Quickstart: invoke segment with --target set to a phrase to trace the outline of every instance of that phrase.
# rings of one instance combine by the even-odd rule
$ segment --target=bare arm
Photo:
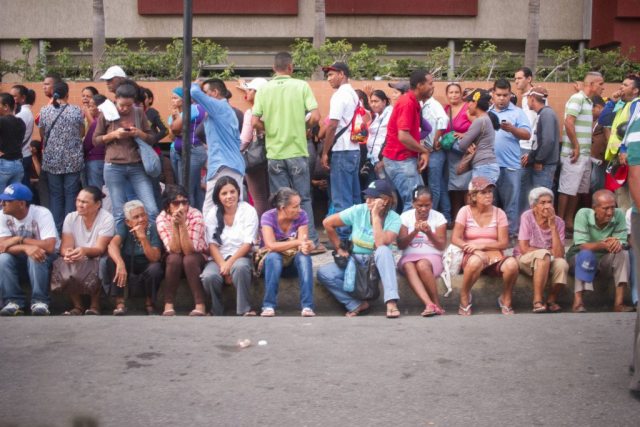
[[[342,220],[338,214],[333,214],[323,220],[323,224],[326,233],[329,240],[336,249],[339,254],[343,256],[348,255],[341,249],[339,249],[340,239],[337,233],[336,228],[341,227],[346,225]]]
[[[265,247],[271,251],[276,252],[281,252],[285,251],[289,249],[296,248],[300,246],[302,242],[300,238],[285,241],[281,242],[278,242],[275,237],[275,233],[272,227],[264,225],[262,227],[262,234],[263,240]],[[298,236],[308,232],[308,226],[303,226],[299,227],[298,232]]]

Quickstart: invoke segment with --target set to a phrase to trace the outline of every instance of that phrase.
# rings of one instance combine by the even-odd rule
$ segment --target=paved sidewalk
[[[336,316],[305,319],[298,317],[257,318],[215,317],[197,319],[152,317],[14,318],[0,320],[0,426],[70,426],[73,417],[92,417],[100,426],[201,425],[230,426],[465,426],[636,426],[640,417],[640,402],[627,392],[634,314],[590,313],[583,315],[479,315],[468,319],[453,315],[427,319],[409,315],[393,321],[378,315],[349,319]],[[236,344],[239,339],[251,339],[252,345],[241,350]]]

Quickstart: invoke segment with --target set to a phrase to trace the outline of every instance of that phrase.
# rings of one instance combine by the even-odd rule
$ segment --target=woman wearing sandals
[[[461,209],[457,215],[451,239],[451,243],[461,248],[464,252],[462,264],[463,272],[463,282],[460,297],[460,303],[458,314],[468,316],[472,314],[471,289],[482,273],[494,277],[502,277],[504,286],[502,294],[497,299],[498,306],[502,314],[509,315],[515,314],[511,306],[512,298],[512,290],[518,275],[518,264],[514,257],[505,257],[502,251],[509,246],[508,231],[508,222],[505,212],[493,205],[493,192],[496,185],[484,177],[473,177],[469,186],[469,204]]]
[[[558,312],[562,310],[561,306],[556,302],[558,295],[567,283],[569,265],[565,258],[565,228],[564,221],[556,215],[553,207],[554,195],[550,189],[543,187],[533,188],[529,194],[528,198],[531,209],[524,212],[521,217],[518,239],[519,243],[514,249],[513,255],[517,258],[520,271],[529,276],[533,277],[533,313]],[[551,278],[551,288],[545,303],[544,298],[544,288]]]
[[[251,258],[252,247],[257,235],[259,220],[255,209],[247,203],[239,200],[240,189],[236,180],[228,176],[223,176],[216,182],[213,192],[214,208],[209,211],[205,220],[205,239],[209,245],[209,250],[213,260],[208,263],[202,274],[202,281],[205,293],[211,298],[212,307],[211,311],[215,315],[223,315],[224,309],[222,302],[222,290],[224,284],[233,284],[236,288],[236,314],[246,316],[255,316],[256,312],[250,308],[249,291],[253,274]]]
[[[413,210],[405,211],[401,216],[402,225],[398,237],[398,248],[404,250],[398,264],[398,270],[405,274],[411,287],[420,300],[425,304],[425,310],[420,314],[424,317],[444,314],[444,310],[440,307],[436,280],[443,271],[442,253],[446,245],[446,237],[447,221],[443,214],[432,209],[432,197],[428,188],[420,185],[413,193]]]
[[[395,206],[394,190],[390,183],[385,180],[375,180],[363,192],[366,202],[352,207],[341,212],[328,217],[323,222],[328,237],[333,245],[337,250],[337,255],[343,257],[349,257],[349,253],[340,247],[340,241],[335,229],[339,227],[348,226],[352,227],[351,240],[353,244],[353,255],[361,262],[371,256],[375,256],[375,262],[384,290],[384,300],[386,304],[386,317],[391,318],[397,318],[401,315],[397,305],[399,299],[395,263],[390,245],[394,243],[401,227],[400,216],[393,210]],[[317,275],[319,282],[329,290],[340,303],[344,305],[347,311],[346,317],[354,317],[369,309],[369,302],[355,299],[344,289],[344,282],[345,270],[333,263],[324,266],[319,269]]]
[[[130,296],[144,295],[146,312],[149,316],[155,313],[154,304],[164,273],[160,260],[161,256],[162,243],[159,237],[155,223],[150,223],[148,215],[142,202],[138,200],[133,200],[128,202],[123,206],[125,221],[116,225],[116,234],[109,244],[108,249],[109,256],[104,264],[103,276],[103,286],[107,295],[114,296],[116,307],[112,314],[118,316],[126,314],[125,297],[125,288]]]
[[[162,195],[163,210],[156,219],[157,230],[167,252],[165,278],[166,288],[164,293],[165,301],[163,316],[175,316],[174,301],[181,275],[185,275],[195,302],[195,307],[188,316],[205,316],[205,301],[200,276],[206,260],[205,255],[207,247],[204,237],[204,221],[201,212],[189,205],[189,196],[183,187],[176,185],[167,185]]]
[[[315,316],[313,300],[313,274],[310,254],[314,247],[313,242],[308,239],[309,231],[309,221],[305,211],[301,209],[301,199],[299,194],[291,188],[283,187],[272,197],[271,203],[274,208],[264,213],[261,219],[262,244],[267,251],[264,261],[264,278],[265,290],[262,308],[261,317],[274,317],[280,276],[298,275],[300,282],[300,300],[302,308],[301,315],[306,318]],[[290,264],[286,267],[287,259]]]
[[[99,265],[95,260],[105,255],[109,244],[114,234],[114,217],[102,207],[102,200],[105,196],[98,188],[89,186],[81,190],[76,199],[76,211],[68,214],[63,223],[60,256],[53,264],[52,281],[59,284],[63,292],[68,294],[73,304],[73,309],[64,313],[66,315],[100,315],[100,285],[93,286],[95,280],[98,276]],[[89,293],[91,299],[90,306],[85,312],[83,307],[81,295]],[[77,277],[85,277],[78,286]]]

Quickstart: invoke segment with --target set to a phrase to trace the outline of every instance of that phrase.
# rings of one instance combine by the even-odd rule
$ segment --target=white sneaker
[[[20,306],[13,302],[8,302],[0,312],[0,316],[15,316],[22,315],[23,313],[22,308],[21,310]]]
[[[50,315],[50,312],[47,304],[40,302],[38,302],[31,305],[31,314],[34,316],[45,316]]]

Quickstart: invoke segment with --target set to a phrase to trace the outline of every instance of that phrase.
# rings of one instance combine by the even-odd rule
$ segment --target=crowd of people
[[[103,76],[110,94],[101,94],[91,85],[82,90],[82,106],[69,104],[69,85],[53,74],[42,85],[49,103],[34,117],[35,92],[19,84],[0,96],[0,249],[2,316],[22,314],[28,305],[20,282],[26,278],[32,287],[30,314],[49,315],[49,291],[69,295],[69,315],[100,315],[102,294],[114,299],[114,315],[126,315],[128,298],[143,297],[148,315],[155,313],[156,299],[163,282],[164,316],[175,316],[174,300],[181,277],[185,277],[195,304],[189,316],[223,315],[223,287],[235,286],[238,316],[276,316],[280,277],[299,277],[301,316],[315,317],[313,255],[328,251],[319,238],[314,215],[320,214],[335,261],[318,268],[317,279],[354,317],[367,311],[381,286],[388,318],[399,318],[398,275],[404,275],[428,317],[445,314],[436,288],[439,276],[449,283],[452,275],[462,274],[458,315],[472,315],[472,288],[482,274],[500,278],[504,286],[495,303],[502,314],[513,315],[512,290],[520,273],[533,277],[533,313],[562,311],[557,298],[574,274],[574,313],[586,312],[582,294],[593,290],[596,276],[611,277],[616,288],[613,311],[634,311],[624,303],[626,287],[631,287],[633,304],[638,303],[630,238],[631,204],[627,180],[630,147],[640,134],[632,127],[640,118],[640,77],[630,74],[610,98],[603,98],[604,80],[598,72],[589,72],[565,105],[563,123],[547,102],[549,90],[533,82],[532,71],[525,67],[516,70],[513,82],[498,78],[490,88],[469,88],[456,81],[446,84],[444,106],[434,98],[434,77],[425,70],[412,71],[409,81],[389,83],[390,94],[366,84],[362,90],[352,88],[348,64],[338,61],[323,69],[333,92],[327,117],[321,118],[315,96],[307,83],[292,77],[294,66],[289,52],[275,55],[273,78],[239,83],[251,108],[244,113],[230,104],[231,93],[223,81],[215,78],[194,82],[190,88],[191,106],[184,105],[183,87],[173,88],[168,128],[153,105],[154,94],[128,78],[120,66],[110,67]],[[147,169],[142,148],[156,146],[170,132],[173,142],[161,175]],[[249,295],[254,275],[264,278],[264,298],[258,311]],[[189,146],[190,168],[186,175],[182,170],[183,147]],[[184,138],[183,111],[190,108],[189,138]],[[327,213],[313,206],[321,198],[328,202]],[[33,141],[36,126],[41,140]]]

